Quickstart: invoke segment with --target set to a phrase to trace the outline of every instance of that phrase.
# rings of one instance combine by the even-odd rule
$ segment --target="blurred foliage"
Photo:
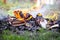
[[[7,4],[4,4],[4,3],[0,1],[0,8],[3,9],[1,8],[5,9],[9,9],[11,5]]]
[[[14,0],[7,0],[6,4],[4,4],[2,0],[0,0],[0,7],[6,9],[10,9],[12,7],[17,7],[18,8],[19,7],[24,9],[25,8],[29,8],[34,4],[28,1],[24,1]],[[24,4],[24,5],[23,6],[23,4]]]

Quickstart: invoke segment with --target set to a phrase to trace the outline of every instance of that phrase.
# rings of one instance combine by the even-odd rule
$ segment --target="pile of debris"
[[[28,13],[24,13],[23,15],[22,11],[21,11],[17,10],[19,11],[14,11],[14,13],[15,17],[8,16],[8,17],[1,20],[0,21],[0,30],[4,30],[8,29],[12,31],[18,31],[16,30],[23,31],[23,30],[36,31],[40,29],[40,28],[49,29],[58,29],[56,30],[60,29],[60,21],[58,20],[53,20],[46,18],[48,19],[43,18],[42,14],[40,13],[39,12],[36,16],[36,18],[32,18],[34,17],[30,14]]]

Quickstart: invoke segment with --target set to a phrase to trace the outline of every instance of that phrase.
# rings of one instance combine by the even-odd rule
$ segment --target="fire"
[[[44,4],[44,0],[35,0],[35,4],[36,3],[32,8],[31,6],[31,10],[37,10],[41,9]]]
[[[40,5],[40,0],[37,0],[36,5],[36,7],[39,7]]]
[[[38,10],[42,7],[44,0],[43,2],[40,0],[35,0],[35,3],[37,4],[35,4],[31,7],[28,9],[20,9],[24,12],[23,13],[31,12],[30,11],[34,10]]]
[[[21,10],[24,14],[25,13],[29,12],[29,9],[23,9]]]
[[[58,14],[57,13],[59,12],[52,12],[52,15],[51,13],[45,16],[47,17],[44,18],[48,18],[53,20],[57,20],[58,18]]]
[[[32,10],[36,10],[40,9],[41,6],[40,3],[42,1],[38,0],[34,0],[36,1],[36,5],[35,3],[30,9],[22,9],[23,13],[26,13],[31,11]]]

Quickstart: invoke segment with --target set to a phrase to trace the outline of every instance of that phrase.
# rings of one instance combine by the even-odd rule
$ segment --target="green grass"
[[[60,33],[56,32],[53,32],[41,29],[39,32],[32,32],[34,33],[27,31],[25,31],[23,35],[18,35],[9,31],[4,31],[2,36],[3,40],[60,40]]]

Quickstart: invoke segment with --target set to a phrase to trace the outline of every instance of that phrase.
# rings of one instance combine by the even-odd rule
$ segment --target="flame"
[[[36,7],[39,7],[40,5],[40,0],[37,0],[36,5]]]
[[[31,11],[32,10],[38,10],[40,6],[40,2],[42,2],[40,0],[36,0],[36,4],[34,5],[29,9],[22,9],[23,13],[26,13]]]
[[[57,13],[59,12],[52,12],[52,15],[51,13],[45,16],[47,17],[44,18],[48,18],[53,20],[57,20],[58,18],[58,14]]]
[[[32,10],[39,10],[42,6],[44,2],[44,0],[43,1],[39,0],[34,0],[36,1],[36,5],[35,3],[30,9],[24,9],[22,10],[24,14],[25,13],[30,12]],[[40,5],[40,3],[41,3],[41,4]]]
[[[21,11],[24,13],[28,13],[29,11],[29,9],[22,9]]]

